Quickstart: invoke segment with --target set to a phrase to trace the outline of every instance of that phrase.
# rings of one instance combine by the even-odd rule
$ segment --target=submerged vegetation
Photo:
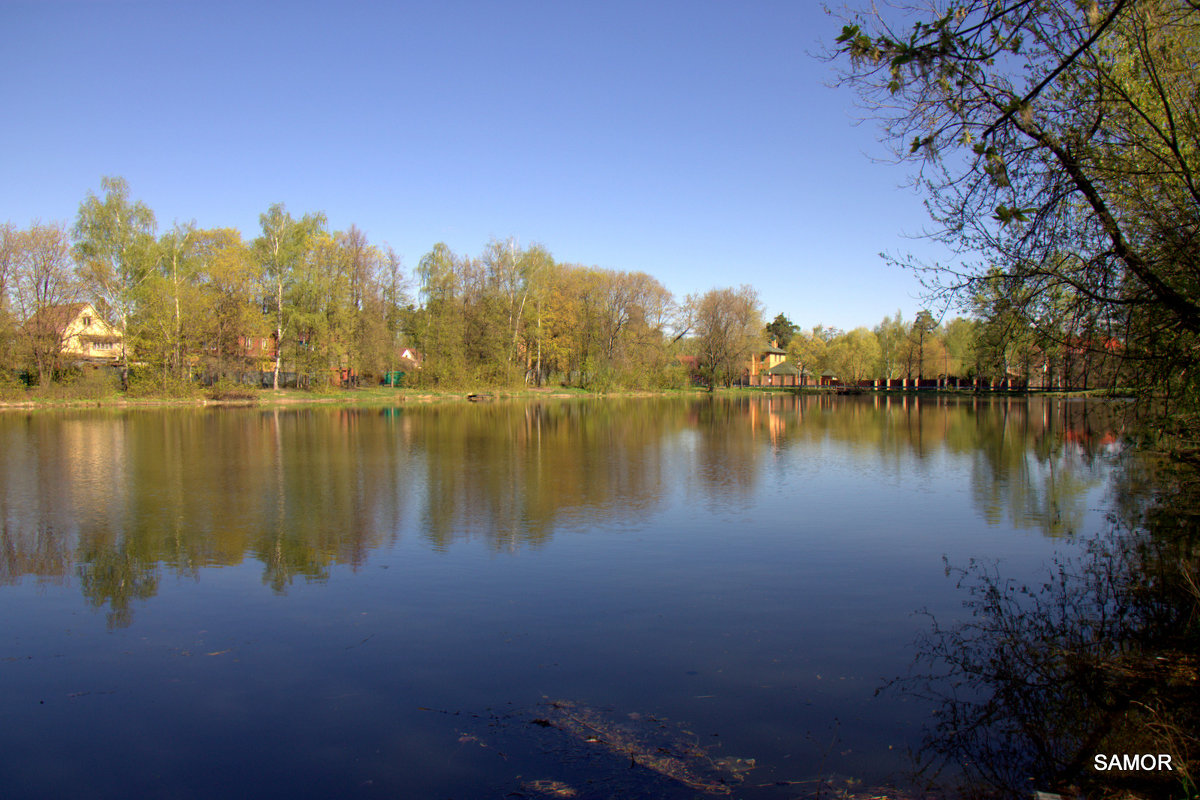
[[[914,674],[892,683],[892,688],[937,703],[936,722],[928,728],[921,754],[923,773],[992,796],[1022,796],[1033,786],[1072,795],[1081,788],[1087,797],[1194,797],[1200,768],[1200,720],[1197,616],[1200,612],[1200,590],[1194,580],[1199,564],[1194,530],[1180,531],[1179,514],[1159,504],[1147,531],[1118,526],[1108,534],[1093,536],[1079,558],[1061,557],[1039,586],[1006,578],[993,562],[974,561],[964,568],[947,567],[967,594],[968,622],[944,627],[935,619],[918,645],[918,667]],[[1153,755],[1154,770],[1109,767],[1147,754]]]

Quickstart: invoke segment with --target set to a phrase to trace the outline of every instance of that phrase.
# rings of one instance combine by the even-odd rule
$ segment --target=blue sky
[[[336,230],[356,224],[374,243],[395,247],[409,271],[438,240],[460,253],[479,254],[491,237],[543,243],[558,260],[652,274],[677,295],[748,282],[758,289],[769,319],[781,311],[800,325],[870,326],[900,308],[909,320],[921,306],[916,278],[879,258],[879,252],[939,253],[911,236],[927,224],[920,198],[902,186],[906,172],[871,159],[887,155],[872,124],[856,126],[853,95],[830,87],[832,67],[811,56],[841,30],[816,2],[353,2],[146,2],[121,0],[0,2],[6,45],[0,49],[0,153],[0,220],[23,226],[34,220],[71,222],[88,190],[98,192],[101,175],[121,175],[157,216],[160,230],[194,219],[201,227],[233,226],[252,239],[261,213],[278,201],[295,214],[323,210]]]

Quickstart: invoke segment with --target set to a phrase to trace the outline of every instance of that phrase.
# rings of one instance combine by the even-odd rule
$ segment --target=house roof
[[[65,330],[69,323],[81,314],[85,308],[89,307],[89,303],[74,303],[49,306],[41,310],[26,321],[26,325],[33,325],[42,330],[53,331],[60,333]]]
[[[765,354],[773,354],[786,355],[787,351],[776,346],[772,344],[763,348],[762,353]]]
[[[776,375],[800,375],[801,373],[797,367],[785,361],[767,370],[767,374]]]

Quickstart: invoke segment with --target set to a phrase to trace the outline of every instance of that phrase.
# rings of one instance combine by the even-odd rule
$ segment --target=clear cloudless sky
[[[814,56],[841,31],[816,0],[768,2],[550,2],[303,2],[112,0],[0,0],[0,110],[0,222],[72,222],[87,192],[100,193],[100,176],[122,176],[157,216],[160,232],[178,221],[239,229],[248,240],[259,233],[259,214],[280,201],[295,215],[323,210],[333,230],[358,225],[374,244],[391,244],[410,271],[438,240],[460,253],[478,255],[491,237],[543,244],[557,260],[651,274],[678,296],[747,282],[757,288],[769,320],[782,311],[799,325],[872,326],[900,308],[910,321],[922,304],[916,278],[878,257],[881,252],[946,256],[914,235],[927,225],[920,198],[903,185],[907,172],[874,159],[888,156],[873,122],[856,126],[855,98],[848,90],[831,88],[833,67]]]

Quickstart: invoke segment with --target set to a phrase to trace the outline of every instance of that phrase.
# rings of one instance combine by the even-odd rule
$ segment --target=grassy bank
[[[201,386],[193,384],[180,384],[168,387],[133,386],[124,392],[113,382],[77,381],[30,388],[14,385],[0,386],[0,411],[43,409],[238,406],[280,407],[307,404],[328,404],[378,406],[416,403],[620,397],[698,397],[707,396],[740,397],[786,395],[830,395],[839,393],[832,387],[747,387],[719,388],[712,392],[703,387],[657,390],[611,389],[604,391],[559,386],[538,388],[528,387],[393,388],[381,386],[351,389],[328,387],[313,389],[263,389],[238,385]],[[1071,392],[985,392],[977,394],[968,390],[926,390],[872,392],[868,390],[851,393],[865,395],[891,395],[1009,397],[1020,396],[1115,398],[1128,395],[1110,390],[1090,390]]]
[[[98,388],[89,386],[52,385],[30,389],[10,390],[0,394],[0,411],[41,409],[187,407],[230,406],[282,407],[307,404],[385,406],[401,404],[481,401],[656,396],[701,396],[707,393],[704,389],[652,391],[615,390],[601,392],[566,387],[447,389],[374,387],[357,389],[260,389],[248,387],[195,387],[182,391],[121,391],[113,387]]]

